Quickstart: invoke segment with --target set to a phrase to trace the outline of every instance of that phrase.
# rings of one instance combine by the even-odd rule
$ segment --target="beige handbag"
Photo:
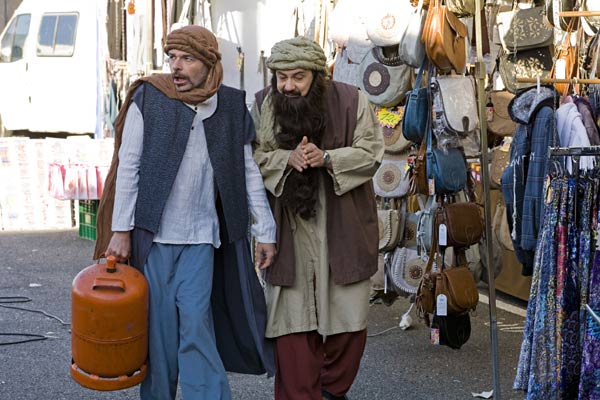
[[[399,205],[397,201],[391,201],[392,208],[377,210],[379,233],[379,252],[386,252],[394,250],[398,245],[404,234],[404,229],[406,214],[406,201],[400,201]]]
[[[508,111],[508,105],[515,95],[505,90],[500,91],[490,91],[490,101],[493,107],[493,112],[490,119],[487,122],[488,131],[499,136],[513,136],[516,129],[516,124],[510,117]]]
[[[508,165],[510,161],[510,144],[512,141],[512,137],[504,137],[503,144],[494,148],[492,154],[490,170],[490,180],[491,188],[500,188],[501,182],[501,178],[504,171]]]
[[[411,147],[411,142],[405,138],[402,132],[402,122],[404,114],[404,106],[396,106],[398,107],[386,108],[380,108],[376,110],[376,115],[383,132],[385,152],[389,154],[396,154],[401,153]]]
[[[444,129],[446,134],[464,137],[475,132],[479,125],[476,97],[475,83],[472,76],[452,75],[437,76],[434,81],[434,103],[441,105],[443,112],[441,116]]]
[[[412,70],[410,66],[403,64],[397,57],[393,58],[388,58],[383,55],[383,51],[381,47],[376,47],[366,55],[359,67],[358,86],[372,103],[382,107],[388,107],[395,106],[403,100],[407,91],[411,89],[411,84]]]
[[[495,241],[496,239],[501,247],[506,250],[514,251],[514,248],[508,224],[507,214],[505,205],[500,196],[497,204],[495,213],[492,224],[492,233]]]
[[[405,6],[399,0],[372,0],[369,6],[369,16],[366,21],[367,34],[372,43],[376,46],[391,46],[399,44],[410,20],[410,13],[407,13]]]
[[[406,196],[409,192],[410,184],[409,168],[406,157],[392,157],[388,155],[385,155],[380,166],[374,175],[373,179],[375,194],[384,198],[397,198]]]

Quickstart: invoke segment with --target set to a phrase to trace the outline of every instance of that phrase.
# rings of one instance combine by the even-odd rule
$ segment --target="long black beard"
[[[277,131],[275,135],[276,142],[281,149],[294,150],[305,135],[309,141],[320,147],[327,120],[327,112],[325,98],[328,82],[321,73],[316,73],[310,89],[306,96],[289,97],[277,91],[275,74],[272,80],[274,126]],[[309,167],[301,172],[293,169],[288,177],[284,186],[281,198],[283,204],[304,219],[308,220],[316,215],[316,204],[318,196],[319,174],[319,169]]]

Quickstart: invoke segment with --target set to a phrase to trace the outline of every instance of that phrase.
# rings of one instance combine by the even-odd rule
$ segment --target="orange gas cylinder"
[[[145,378],[148,347],[148,288],[144,275],[129,265],[116,263],[115,257],[108,257],[106,264],[97,264],[89,266],[78,273],[72,284],[72,311],[71,334],[72,362],[70,370],[72,378],[81,385],[88,388],[103,391],[124,389],[140,383]]]

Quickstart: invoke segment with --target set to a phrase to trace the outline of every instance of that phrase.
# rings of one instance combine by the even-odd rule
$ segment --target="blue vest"
[[[132,99],[141,111],[144,121],[144,139],[139,174],[138,195],[135,213],[135,226],[153,233],[157,232],[165,204],[169,195],[186,148],[192,125],[196,112],[179,100],[169,98],[150,84],[144,84],[136,91]],[[226,233],[225,239],[232,242],[246,236],[248,231],[248,211],[243,147],[253,139],[255,134],[253,123],[245,104],[245,96],[242,91],[222,85],[218,92],[218,103],[215,114],[203,121],[210,161],[214,172],[215,185],[222,214],[220,221],[221,230]]]

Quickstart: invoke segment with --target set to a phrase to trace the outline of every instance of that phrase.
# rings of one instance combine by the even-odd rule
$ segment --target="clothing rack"
[[[484,197],[484,214],[485,228],[486,246],[487,260],[493,260],[492,234],[491,229],[490,186],[488,154],[487,121],[485,117],[486,113],[485,90],[487,73],[486,68],[486,63],[483,57],[483,45],[484,39],[482,29],[483,24],[482,13],[476,12],[474,17],[475,33],[476,60],[475,67],[475,76],[477,83],[477,99],[479,115],[481,152],[480,156],[482,168],[481,169]],[[488,276],[488,288],[489,298],[488,307],[490,326],[490,342],[492,363],[493,393],[494,400],[502,400],[501,391],[499,365],[498,336],[498,329],[496,303],[495,276],[493,268],[487,268]],[[484,0],[475,0],[475,9],[479,10],[483,8]]]
[[[571,156],[575,157],[582,156],[593,156],[600,155],[600,146],[587,146],[583,147],[550,147],[550,156]]]
[[[592,79],[582,79],[574,78],[568,79],[546,78],[539,78],[540,83],[566,83],[579,84],[577,83],[584,84],[600,84],[600,79],[596,78]],[[524,77],[517,77],[517,82],[522,83],[538,83],[538,78]]]

